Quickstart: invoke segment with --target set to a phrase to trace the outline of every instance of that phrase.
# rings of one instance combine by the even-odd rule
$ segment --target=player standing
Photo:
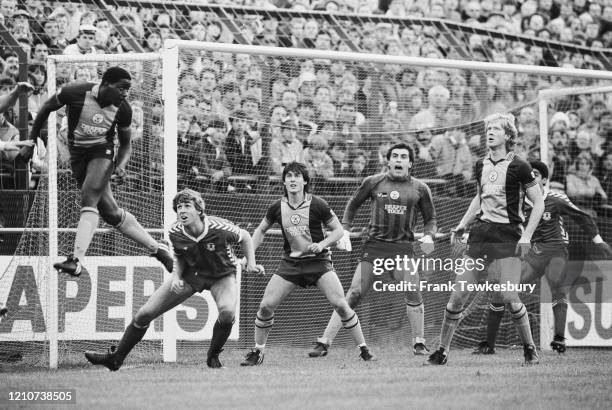
[[[411,176],[411,170],[414,159],[414,152],[409,145],[402,143],[390,147],[387,153],[389,171],[365,178],[361,185],[347,203],[342,222],[346,231],[340,245],[346,244],[350,246],[348,232],[359,208],[367,199],[371,199],[371,214],[367,239],[362,248],[361,256],[345,299],[351,308],[355,308],[372,286],[374,278],[373,271],[373,264],[376,259],[393,259],[406,255],[410,258],[414,257],[413,246],[417,209],[422,215],[424,226],[424,237],[420,240],[423,253],[428,254],[434,250],[433,237],[437,229],[435,211],[430,190],[426,184]],[[424,336],[424,308],[421,294],[416,285],[416,291],[407,291],[405,295],[407,313],[413,336],[413,354],[418,355],[427,354]],[[341,326],[341,319],[337,312],[333,312],[322,338],[318,339],[314,348],[309,354],[310,358],[326,356],[328,350]],[[418,272],[411,272],[402,279],[418,285],[419,281]]]
[[[310,180],[307,168],[303,163],[291,162],[285,166],[282,176],[286,194],[270,206],[263,220],[253,234],[253,240],[255,248],[260,246],[268,229],[276,223],[281,226],[284,242],[284,256],[278,269],[278,273],[272,276],[266,287],[255,321],[255,347],[247,354],[242,366],[252,366],[261,364],[264,359],[264,351],[267,338],[274,322],[274,312],[283,300],[297,287],[317,286],[333,306],[343,325],[349,331],[360,350],[360,357],[367,361],[373,358],[366,345],[357,315],[349,306],[344,297],[342,286],[333,268],[329,246],[337,242],[343,235],[343,228],[333,211],[323,199],[308,193]],[[330,235],[325,237],[323,225],[331,229]]]
[[[478,217],[477,221],[471,226],[466,257],[472,261],[467,260],[464,266],[475,266],[474,259],[486,257],[499,268],[499,282],[516,284],[520,283],[521,263],[517,253],[523,257],[531,245],[531,239],[543,213],[544,205],[541,191],[536,182],[531,166],[516,156],[512,149],[515,145],[517,133],[514,116],[510,114],[493,114],[484,119],[488,154],[476,163],[477,192],[464,216],[455,230],[451,241],[455,243],[455,237],[463,234],[474,218]],[[442,325],[439,349],[429,356],[428,363],[438,365],[446,364],[452,338],[462,314],[463,308],[471,292],[458,284],[457,288],[452,293],[446,308]],[[527,312],[516,291],[506,291],[501,294],[503,301],[510,304],[512,315],[524,346],[525,364],[537,364],[539,360],[532,336]],[[521,225],[524,221],[522,206],[525,193],[533,205],[529,221],[521,235]],[[474,283],[478,282],[478,271],[466,269],[464,274],[456,277],[456,282]]]
[[[59,109],[65,105],[68,123],[68,140],[72,173],[81,191],[81,210],[72,254],[64,262],[53,264],[57,270],[75,276],[79,276],[86,271],[81,262],[90,244],[98,224],[99,217],[129,238],[143,246],[171,272],[173,263],[172,255],[165,243],[157,243],[143,228],[132,214],[118,206],[111,191],[110,180],[113,172],[120,178],[125,177],[125,170],[132,151],[131,134],[132,109],[126,99],[131,85],[131,75],[121,67],[111,67],[103,74],[101,84],[79,82],[68,84],[43,104],[33,123],[29,139],[36,141],[44,124],[51,112]],[[119,145],[116,157],[114,139],[117,133]],[[22,150],[26,158],[31,157],[32,153],[31,149]]]
[[[231,332],[234,320],[238,295],[235,260],[231,246],[239,241],[247,261],[247,272],[260,272],[260,267],[256,266],[253,243],[250,234],[226,220],[204,214],[205,204],[199,193],[189,189],[184,189],[176,195],[173,201],[173,208],[179,220],[170,228],[169,236],[175,250],[176,266],[172,278],[164,282],[138,311],[126,329],[117,347],[112,346],[107,353],[86,352],[85,356],[89,362],[95,365],[103,365],[113,371],[120,369],[125,358],[132,349],[143,337],[151,321],[191,297],[194,293],[209,290],[217,305],[219,316],[213,328],[213,334],[207,356],[207,366],[213,368],[223,367],[219,359],[219,355]]]
[[[544,198],[544,212],[532,238],[532,247],[522,263],[521,283],[532,283],[545,276],[551,290],[554,321],[554,338],[550,345],[552,349],[562,353],[566,351],[565,340],[565,331],[567,308],[567,290],[572,283],[568,279],[565,269],[568,258],[568,237],[563,224],[563,215],[568,216],[590,236],[604,257],[612,258],[612,251],[609,245],[605,243],[599,234],[596,226],[590,215],[575,206],[565,194],[551,191],[546,186],[549,174],[548,167],[542,161],[530,161],[536,180]],[[504,304],[498,296],[490,303],[487,325],[487,340],[481,342],[474,352],[476,354],[495,354],[495,342],[500,323],[504,313]],[[526,211],[530,212],[530,207],[526,207]]]

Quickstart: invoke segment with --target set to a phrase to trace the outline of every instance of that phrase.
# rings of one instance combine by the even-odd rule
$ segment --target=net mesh
[[[147,256],[148,251],[100,220],[99,228],[94,237],[83,262],[89,273],[77,278],[58,274],[59,364],[82,361],[82,351],[107,344],[104,340],[118,340],[135,311],[162,282],[163,271],[159,262]],[[132,77],[132,86],[128,99],[133,111],[132,128],[132,144],[133,150],[124,181],[113,180],[114,197],[121,208],[128,210],[155,239],[161,239],[163,230],[163,203],[162,199],[163,177],[162,143],[163,111],[159,79],[160,61],[129,61],[129,57],[112,56],[112,59],[72,62],[57,62],[55,80],[59,89],[71,78],[99,82],[103,72],[110,66],[121,66],[129,71]],[[0,340],[7,342],[9,354],[17,353],[25,363],[48,364],[48,344],[49,308],[51,293],[49,288],[48,195],[48,177],[43,169],[29,214],[25,230],[19,242],[15,254],[1,274],[1,299],[5,301],[10,315],[0,323]],[[63,259],[72,252],[81,206],[81,196],[71,172],[67,143],[67,124],[65,107],[57,111],[57,226],[58,255]],[[159,348],[154,349],[155,343],[146,343],[135,352],[142,351],[146,357],[160,357]],[[159,332],[160,324],[151,327]],[[14,340],[14,350],[9,347]]]

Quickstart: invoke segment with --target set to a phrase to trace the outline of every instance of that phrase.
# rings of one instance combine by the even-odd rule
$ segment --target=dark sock
[[[149,326],[142,328],[134,326],[133,320],[127,327],[117,347],[115,354],[117,358],[121,361],[125,358],[137,343],[142,339],[146,332]]]
[[[489,305],[489,309],[487,321],[487,333],[486,338],[487,342],[491,348],[494,348],[496,344],[496,339],[503,316],[505,312],[504,305],[503,303],[492,303]]]
[[[230,334],[233,326],[233,321],[229,323],[221,323],[217,320],[213,328],[213,333],[211,343],[208,352],[208,357],[219,354],[220,353]]]
[[[564,338],[565,336],[566,319],[568,306],[567,301],[564,297],[553,301],[553,307],[552,307],[554,319],[554,331],[555,335]]]

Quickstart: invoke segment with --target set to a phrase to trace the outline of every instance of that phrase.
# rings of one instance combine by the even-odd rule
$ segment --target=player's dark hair
[[[547,165],[541,161],[537,160],[533,160],[529,162],[529,163],[533,169],[537,170],[544,180],[544,178],[548,179],[549,175],[549,171]]]
[[[105,83],[114,84],[123,79],[131,81],[131,76],[128,71],[120,67],[116,66],[110,68],[105,71],[102,77],[102,82]]]
[[[306,184],[305,183],[304,189],[304,193],[308,193],[310,185],[310,179],[308,169],[305,164],[298,162],[294,161],[287,164],[283,170],[282,175],[282,180],[284,184],[286,176],[290,171],[296,174],[301,174]],[[286,197],[288,194],[286,189],[284,186],[284,193]]]
[[[393,150],[398,149],[406,149],[409,153],[409,158],[411,163],[415,162],[414,161],[414,151],[411,146],[406,143],[397,143],[389,148],[386,155],[387,160],[389,161]]]
[[[200,214],[200,218],[203,220],[204,217],[205,205],[204,201],[200,193],[191,189],[186,188],[181,191],[177,193],[173,199],[173,208],[174,212],[177,212],[178,204],[183,203],[189,203],[193,202],[193,204],[196,209]]]

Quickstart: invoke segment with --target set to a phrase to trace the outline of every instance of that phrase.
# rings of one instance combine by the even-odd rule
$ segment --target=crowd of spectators
[[[245,54],[182,52],[177,83],[179,105],[177,122],[180,171],[179,184],[229,191],[260,191],[263,181],[280,174],[283,164],[295,159],[306,162],[317,182],[357,179],[385,168],[385,151],[393,142],[407,142],[415,148],[414,176],[427,179],[449,195],[467,196],[473,194],[473,161],[484,153],[480,119],[493,112],[508,111],[516,113],[520,134],[518,151],[527,158],[539,155],[539,125],[533,101],[541,89],[595,84],[579,78],[413,67],[390,64],[356,63],[325,59],[264,58]],[[372,19],[367,16],[437,18],[509,34],[528,36],[593,48],[612,46],[612,3],[607,1],[532,0],[334,1],[234,1],[192,1],[193,4],[255,7],[265,12],[234,16],[242,38],[252,44],[345,51],[354,46],[365,52],[447,59],[458,55],[445,36],[431,25]],[[0,20],[27,53],[29,81],[36,89],[29,98],[30,120],[46,98],[46,58],[49,54],[128,53],[135,47],[103,14],[85,3],[0,0]],[[550,143],[554,186],[594,210],[612,194],[612,102],[608,95],[592,95],[551,104]],[[181,13],[169,3],[165,8],[115,8],[114,15],[129,35],[145,51],[159,51],[165,39],[174,38],[220,42],[237,41],[236,37],[211,10],[203,8]],[[514,41],[466,31],[453,33],[475,60],[540,65],[557,65],[569,68],[601,68],[597,53],[544,50],[528,41]],[[150,148],[162,144],[161,103],[133,99],[135,140],[150,128]],[[5,94],[15,87],[20,66],[16,51],[4,47],[0,67],[0,94]],[[70,81],[98,81],[101,69],[96,65],[57,65],[58,86]],[[356,14],[338,27],[309,11]],[[161,173],[161,158],[149,158],[148,165]],[[282,17],[273,9],[303,12]],[[7,123],[16,122],[17,109],[8,112]],[[5,142],[12,129],[0,135]]]

